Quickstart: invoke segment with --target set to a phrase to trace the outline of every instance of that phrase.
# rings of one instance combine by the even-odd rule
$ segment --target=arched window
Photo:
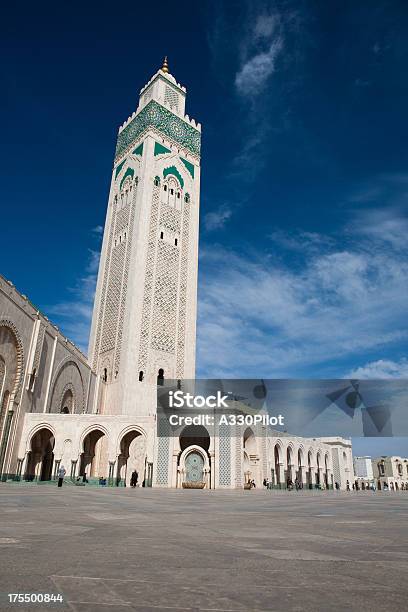
[[[106,382],[107,382],[108,376],[107,372],[107,368],[104,368],[103,373],[103,381]]]
[[[188,203],[190,202],[190,195],[187,193],[186,192],[184,199],[185,202]]]
[[[165,183],[164,187],[164,191],[167,191],[167,186]]]
[[[157,382],[158,385],[163,385],[164,383],[164,371],[161,367],[158,371]]]
[[[144,377],[144,375],[143,371],[139,371],[139,378],[138,378],[140,382],[142,382]]]
[[[160,179],[157,175],[154,180],[154,184],[155,186],[159,186],[160,184]]]
[[[66,406],[65,406],[61,409],[61,413],[64,414],[69,414],[69,408]]]

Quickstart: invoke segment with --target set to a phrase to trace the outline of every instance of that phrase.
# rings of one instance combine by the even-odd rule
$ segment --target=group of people
[[[408,484],[404,485],[402,482],[398,487],[398,484],[383,482],[378,481],[378,488],[375,481],[367,482],[355,480],[350,487],[350,481],[347,481],[346,486],[347,491],[371,490],[372,491],[381,490],[385,491],[394,490],[408,490]]]
[[[57,474],[58,480],[57,487],[62,487],[66,473],[65,467],[63,465],[59,467]],[[136,469],[131,473],[130,485],[133,489],[137,486],[138,480],[138,473]],[[78,476],[76,479],[76,485],[84,486],[88,481],[85,471],[82,476]],[[99,485],[103,486],[107,486],[107,481],[106,477],[99,477]]]
[[[303,482],[301,482],[297,477],[293,483],[292,478],[288,477],[286,482],[286,486],[287,490],[292,490],[294,489],[299,490],[303,489]],[[271,489],[274,483],[270,481],[266,478],[264,478],[263,482],[263,486],[267,489]]]

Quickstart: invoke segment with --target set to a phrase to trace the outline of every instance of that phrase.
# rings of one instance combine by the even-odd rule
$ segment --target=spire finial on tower
[[[161,70],[165,73],[167,73],[169,72],[167,56],[165,56]]]

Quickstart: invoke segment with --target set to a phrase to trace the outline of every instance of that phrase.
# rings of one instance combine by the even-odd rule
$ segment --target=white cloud
[[[276,60],[283,46],[283,39],[279,36],[269,44],[269,48],[265,51],[260,51],[245,61],[236,75],[235,82],[238,92],[242,95],[250,97],[258,94],[263,88],[269,78],[276,69]]]
[[[102,225],[96,225],[92,230],[93,233],[99,236],[101,236],[103,233],[104,229]]]
[[[404,251],[408,251],[408,218],[403,212],[395,209],[376,209],[378,210],[359,211],[355,217],[352,226],[348,229],[352,233],[357,233],[378,243],[386,244],[396,250]]]
[[[223,205],[216,211],[211,212],[207,213],[204,217],[204,222],[205,228],[209,231],[211,231],[223,228],[227,221],[231,218],[232,211],[227,205]]]
[[[253,30],[253,35],[255,39],[267,39],[271,37],[275,31],[279,24],[279,19],[277,15],[267,15],[261,14],[257,16]]]
[[[386,360],[382,359],[375,361],[366,363],[365,365],[354,369],[347,374],[344,378],[371,379],[391,379],[408,378],[408,360],[404,358],[399,361]]]
[[[305,254],[318,251],[325,247],[329,247],[334,246],[334,241],[331,237],[315,232],[305,231],[289,232],[279,229],[275,229],[269,236],[272,242],[287,250],[296,251]]]
[[[330,376],[342,376],[344,371],[336,368],[336,362],[375,350],[380,356],[382,350],[407,340],[406,315],[408,304],[408,259],[395,250],[390,242],[373,245],[372,238],[360,235],[346,248],[325,247],[323,239],[321,248],[311,253],[300,269],[290,270],[281,265],[274,264],[269,257],[259,258],[214,248],[201,254],[201,267],[198,334],[198,360],[200,376],[263,377],[324,375],[322,371],[330,371]]]

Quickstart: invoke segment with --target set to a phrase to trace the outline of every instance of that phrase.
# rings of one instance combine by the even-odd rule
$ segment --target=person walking
[[[61,466],[58,471],[58,487],[62,487],[63,481],[66,474],[66,470],[65,470],[64,466]]]
[[[136,469],[132,472],[130,483],[130,486],[133,488],[135,488],[137,484],[138,480],[138,473]]]

